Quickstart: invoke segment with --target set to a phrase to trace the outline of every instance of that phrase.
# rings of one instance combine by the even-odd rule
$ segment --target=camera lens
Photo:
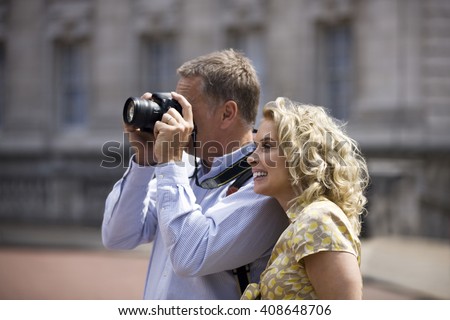
[[[129,123],[133,122],[134,116],[135,107],[133,102],[131,101],[127,106],[127,119]]]
[[[124,104],[123,113],[123,121],[127,124],[131,125],[144,131],[152,132],[156,122],[161,120],[163,114],[173,107],[180,113],[182,113],[182,108],[176,100],[170,99],[170,94],[164,93],[153,93],[151,100],[134,97],[129,97]]]
[[[123,112],[123,121],[127,124],[132,125],[145,131],[153,131],[153,128],[156,121],[160,120],[164,112],[159,105],[155,102],[151,100],[147,100],[135,97],[131,97],[127,99],[124,105]]]

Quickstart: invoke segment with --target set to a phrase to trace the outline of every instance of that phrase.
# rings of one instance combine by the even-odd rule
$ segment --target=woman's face
[[[282,153],[278,139],[276,129],[273,121],[267,119],[263,119],[255,136],[256,150],[247,158],[252,167],[254,182],[254,191],[259,194],[270,196],[275,198],[285,210],[288,208],[288,202],[295,197],[295,193],[291,185],[290,175],[288,170],[285,157]]]

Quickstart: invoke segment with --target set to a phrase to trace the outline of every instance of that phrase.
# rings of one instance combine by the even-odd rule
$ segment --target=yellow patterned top
[[[354,232],[349,220],[342,210],[335,204],[328,200],[322,200],[310,204],[298,213],[288,210],[287,214],[291,223],[278,240],[273,250],[267,266],[261,275],[259,284],[253,283],[248,285],[241,298],[243,300],[266,299],[318,299],[314,289],[307,275],[303,258],[309,255],[322,251],[342,251],[351,253],[356,256],[360,265],[361,248],[359,238]]]

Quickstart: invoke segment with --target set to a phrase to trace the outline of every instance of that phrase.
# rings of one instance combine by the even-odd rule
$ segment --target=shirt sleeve
[[[293,245],[293,249],[296,261],[300,261],[306,256],[323,251],[335,251],[348,252],[354,255],[359,259],[358,255],[359,240],[351,231],[348,220],[343,212],[336,212],[335,210],[325,207],[318,207],[312,206],[303,210],[299,217],[295,222]]]
[[[152,180],[155,168],[147,166],[140,166],[131,159],[129,168],[124,175],[114,186],[106,200],[102,228],[102,239],[105,247],[113,249],[132,249],[140,244],[152,241],[155,233],[157,224],[155,210],[155,199],[152,199],[151,194],[154,193],[155,184]]]
[[[232,195],[218,197],[216,202],[208,208],[203,208],[196,203],[196,199],[185,170],[175,164],[170,164],[156,169],[157,187],[157,207],[158,221],[164,243],[168,251],[174,269],[177,274],[185,276],[200,276],[232,269],[253,262],[265,254],[269,254],[274,244],[288,223],[285,213],[275,200],[264,196],[258,195],[253,192],[253,181],[249,182]],[[226,187],[221,187],[224,192]]]

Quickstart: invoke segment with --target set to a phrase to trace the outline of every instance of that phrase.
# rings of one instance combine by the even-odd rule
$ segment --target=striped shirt
[[[114,249],[132,249],[141,244],[153,242],[144,293],[144,299],[196,299],[200,300],[215,299],[240,299],[240,293],[238,285],[231,270],[250,263],[251,277],[250,281],[258,281],[260,273],[264,270],[274,244],[289,223],[285,213],[275,200],[253,192],[253,179],[251,179],[235,193],[226,196],[227,189],[232,182],[214,189],[203,189],[196,184],[192,174],[192,167],[187,163],[173,163],[152,167],[142,167],[130,160],[130,167],[121,179],[114,186],[106,201],[102,230],[102,238],[106,247]],[[204,180],[215,176],[249,152],[244,148],[215,159],[208,173],[201,166],[198,175],[200,184]]]

